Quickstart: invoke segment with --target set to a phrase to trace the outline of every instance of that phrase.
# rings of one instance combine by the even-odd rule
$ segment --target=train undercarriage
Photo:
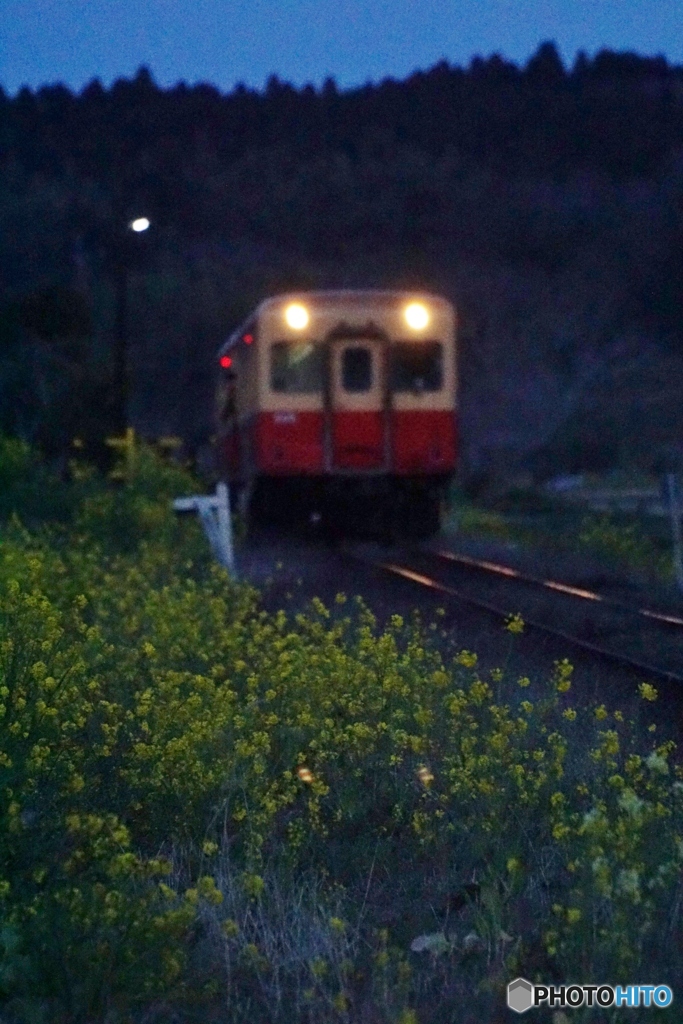
[[[350,535],[391,541],[404,538],[423,539],[438,533],[449,478],[445,476],[415,477],[349,475],[328,477],[288,477],[260,476],[242,495],[241,506],[252,523],[259,526],[284,528],[313,524],[323,533],[331,537]]]

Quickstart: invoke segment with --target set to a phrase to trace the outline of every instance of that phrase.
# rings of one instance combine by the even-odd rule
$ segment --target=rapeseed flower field
[[[256,591],[211,564],[197,525],[174,520],[169,498],[197,491],[197,482],[142,448],[133,472],[114,489],[81,470],[71,510],[61,523],[26,529],[15,516],[0,527],[0,1013],[5,1021],[81,1024],[155,1021],[350,1022],[369,1020],[399,1024],[498,1019],[507,981],[519,974],[548,981],[680,981],[683,775],[672,743],[659,740],[647,714],[659,696],[647,679],[640,686],[643,722],[632,722],[622,710],[572,700],[572,664],[561,660],[549,680],[487,678],[474,651],[447,660],[426,630],[396,615],[382,628],[360,600],[341,595],[331,609],[314,599],[304,612],[267,614]],[[525,628],[520,616],[506,624],[512,639]]]

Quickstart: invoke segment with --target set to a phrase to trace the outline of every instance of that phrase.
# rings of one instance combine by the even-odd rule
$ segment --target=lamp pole
[[[114,433],[121,437],[125,434],[128,422],[129,383],[128,336],[128,256],[132,236],[144,234],[150,227],[150,220],[145,217],[138,217],[128,222],[116,254],[115,279],[114,367]]]

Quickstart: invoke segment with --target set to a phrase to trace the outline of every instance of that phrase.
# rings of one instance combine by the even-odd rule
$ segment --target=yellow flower
[[[571,678],[573,671],[573,667],[567,658],[555,663],[555,670],[556,688],[558,692],[567,692],[571,686]]]
[[[556,841],[560,841],[566,837],[570,833],[570,829],[567,825],[561,824],[557,824],[553,827],[552,832],[553,837]]]
[[[608,713],[604,705],[600,705],[594,709],[594,715],[597,720],[603,720],[608,717]]]
[[[210,876],[203,876],[198,879],[197,888],[199,894],[208,902],[213,905],[219,905],[223,900],[223,895],[216,885],[215,880]]]
[[[401,1013],[399,1019],[398,1024],[418,1024],[418,1018],[416,1013],[414,1010],[406,1008]]]
[[[245,873],[243,876],[243,886],[248,895],[254,898],[259,898],[266,886],[262,877],[256,874]]]
[[[478,659],[476,654],[467,650],[463,650],[455,658],[456,663],[467,668],[472,668],[476,666]]]
[[[521,634],[524,630],[524,621],[520,613],[513,614],[515,615],[510,615],[506,621],[505,629],[514,635]]]
[[[648,683],[641,683],[638,688],[640,696],[645,700],[652,702],[656,701],[659,693],[655,687]]]
[[[72,792],[76,793],[82,791],[85,785],[85,782],[82,776],[78,774],[74,774],[70,780],[69,784],[69,788]]]
[[[328,964],[321,956],[311,961],[310,966],[311,972],[315,978],[321,978],[328,972]]]

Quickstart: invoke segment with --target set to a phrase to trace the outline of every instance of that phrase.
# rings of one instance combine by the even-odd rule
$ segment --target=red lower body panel
[[[255,421],[255,434],[253,447],[255,467],[258,473],[279,475],[284,474],[321,474],[324,468],[323,449],[323,412],[277,412],[260,414]]]
[[[333,414],[332,423],[332,463],[333,469],[351,470],[356,469],[364,470],[383,469],[385,461],[384,418],[382,412],[360,412],[338,411]]]
[[[457,441],[455,414],[451,411],[416,411],[393,411],[390,420],[391,445],[391,465],[385,466],[384,414],[377,412],[354,412],[340,411],[333,414],[330,436],[332,444],[331,460],[332,472],[373,471],[406,476],[447,475],[453,472],[456,462]],[[325,455],[325,423],[324,412],[264,412],[242,422],[224,437],[222,454],[230,479],[245,480],[255,475],[280,476],[321,475],[328,473]]]
[[[392,469],[394,473],[408,475],[451,473],[455,469],[456,459],[456,423],[454,411],[432,411],[412,410],[410,411],[394,411],[392,415]]]

